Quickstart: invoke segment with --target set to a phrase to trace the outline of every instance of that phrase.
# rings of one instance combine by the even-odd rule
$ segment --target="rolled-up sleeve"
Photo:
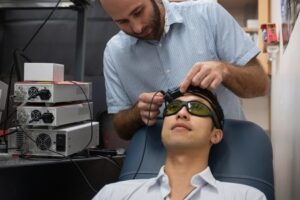
[[[219,56],[220,60],[227,61],[227,62],[239,65],[244,65],[248,63],[252,58],[259,54],[260,51],[258,47],[244,31],[236,21],[223,7],[218,4],[214,4],[216,5],[209,7],[212,9],[211,16],[211,21],[212,21],[211,25],[215,35],[214,36],[216,44],[218,56]]]

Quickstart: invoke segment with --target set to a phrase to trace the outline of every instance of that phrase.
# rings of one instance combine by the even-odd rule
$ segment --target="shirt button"
[[[168,69],[167,68],[166,73],[170,73],[171,71],[172,70]]]

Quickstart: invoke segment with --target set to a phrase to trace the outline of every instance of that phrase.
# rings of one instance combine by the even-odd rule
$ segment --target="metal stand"
[[[74,79],[77,81],[83,81],[84,79],[85,65],[86,45],[86,32],[87,12],[87,8],[85,7],[78,9],[77,29],[76,42],[75,65],[74,76]]]

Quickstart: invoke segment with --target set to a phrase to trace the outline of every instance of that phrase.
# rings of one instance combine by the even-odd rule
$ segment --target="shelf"
[[[244,27],[243,30],[248,33],[258,33],[258,28],[250,28]]]
[[[237,1],[227,0],[218,0],[218,1],[237,21],[243,28],[244,26],[243,30],[251,36],[256,36],[257,33],[258,45],[261,50],[263,49],[262,33],[260,29],[260,25],[262,24],[269,23],[270,21],[270,0],[246,0],[235,2]],[[268,61],[268,57],[266,53],[260,53],[258,57],[258,59],[261,63],[264,69],[267,74],[271,74],[271,66],[269,62]],[[255,28],[247,28],[246,25],[247,19],[258,19],[258,25],[259,27]]]
[[[220,5],[224,5],[228,8],[233,9],[244,9],[245,7],[249,8],[250,7],[256,7],[257,5],[257,1],[255,0],[244,0],[240,1],[226,0],[218,0],[218,3],[222,4]]]

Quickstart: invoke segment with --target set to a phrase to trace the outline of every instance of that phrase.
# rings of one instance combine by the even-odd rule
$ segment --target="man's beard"
[[[160,38],[162,31],[163,30],[161,26],[162,25],[161,20],[161,13],[157,4],[155,1],[156,0],[150,0],[151,2],[153,11],[153,15],[151,17],[150,23],[148,24],[142,32],[147,31],[147,29],[151,29],[151,33],[145,37],[140,37],[136,34],[135,33],[129,34],[128,32],[128,34],[138,38],[138,39],[145,40],[152,40]]]
[[[162,25],[161,20],[161,13],[157,4],[155,1],[156,0],[151,0],[154,15],[153,15],[150,23],[150,27],[152,30],[152,35],[151,33],[152,38],[151,39],[159,38],[161,34],[162,30],[161,23]]]

